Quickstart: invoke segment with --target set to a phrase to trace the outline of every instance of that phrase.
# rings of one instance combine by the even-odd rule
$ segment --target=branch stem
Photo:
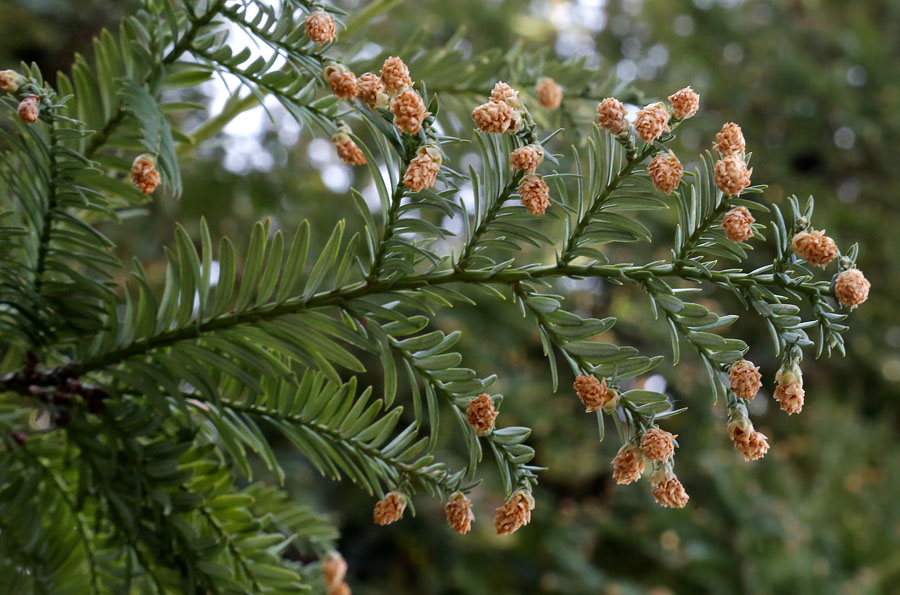
[[[465,270],[467,263],[472,257],[475,249],[476,249],[481,238],[488,230],[491,224],[496,218],[503,205],[517,188],[519,184],[524,176],[523,172],[516,172],[499,194],[490,206],[481,221],[473,232],[460,257],[457,270],[461,271]]]
[[[168,347],[183,341],[195,340],[208,333],[224,330],[240,325],[256,323],[327,307],[341,306],[356,299],[377,295],[389,295],[396,292],[413,291],[429,286],[457,283],[510,284],[537,279],[569,277],[574,278],[598,277],[638,283],[652,277],[674,277],[694,281],[707,281],[721,286],[738,285],[748,286],[757,285],[815,296],[831,295],[828,283],[807,285],[772,274],[753,274],[738,270],[708,270],[700,266],[687,268],[682,262],[670,263],[655,262],[642,265],[573,265],[564,263],[508,269],[494,273],[487,271],[448,270],[412,276],[396,281],[387,280],[355,282],[330,291],[320,292],[305,300],[296,298],[280,303],[271,303],[239,312],[201,321],[194,321],[190,325],[166,331],[95,357],[44,373],[35,378],[26,378],[20,374],[8,375],[0,381],[0,392],[13,391],[28,395],[30,385],[55,385],[59,378],[65,376],[76,377],[117,365],[130,358]]]
[[[578,247],[578,243],[595,216],[599,213],[609,197],[627,177],[631,175],[635,167],[645,159],[657,149],[654,144],[648,144],[639,152],[629,157],[625,166],[617,172],[609,183],[594,199],[582,218],[578,222],[572,233],[567,239],[560,262],[568,264],[576,257],[572,254]]]
[[[266,420],[275,420],[304,426],[319,436],[323,436],[335,444],[339,444],[362,452],[366,455],[396,469],[399,474],[403,475],[414,476],[424,484],[428,484],[446,491],[453,491],[455,486],[445,486],[441,480],[449,474],[445,472],[444,476],[436,475],[426,467],[405,463],[393,457],[387,456],[379,449],[362,442],[345,438],[340,431],[322,424],[310,422],[300,416],[280,417],[274,412],[258,406],[238,404],[223,400],[223,405],[231,409],[245,413]]]

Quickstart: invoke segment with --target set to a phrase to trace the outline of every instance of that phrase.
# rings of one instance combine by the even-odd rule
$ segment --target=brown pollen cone
[[[502,507],[498,508],[494,520],[495,529],[498,535],[510,535],[530,522],[531,518],[531,512],[535,505],[533,497],[530,493],[523,491],[519,491],[509,498]]]
[[[396,492],[390,492],[381,500],[376,503],[373,514],[374,520],[376,524],[384,526],[395,522],[401,519],[405,510],[406,504],[406,497],[402,493]]]
[[[445,508],[446,515],[449,526],[455,530],[460,534],[466,534],[471,530],[471,526],[474,519],[474,515],[472,511],[472,503],[462,492],[456,492],[450,499]]]
[[[670,433],[657,427],[652,427],[643,434],[640,447],[645,457],[649,460],[657,462],[666,462],[674,453],[674,440],[677,436]]]
[[[613,477],[617,484],[626,485],[639,480],[643,474],[644,468],[643,454],[640,449],[631,444],[625,444],[619,450],[613,460]]]
[[[842,305],[849,307],[855,307],[867,300],[871,286],[870,282],[866,279],[862,272],[857,269],[849,269],[840,273],[835,281],[835,294]]]
[[[466,417],[467,421],[475,430],[477,435],[482,436],[489,435],[493,430],[495,420],[498,414],[494,407],[492,399],[486,392],[469,401],[466,410]]]

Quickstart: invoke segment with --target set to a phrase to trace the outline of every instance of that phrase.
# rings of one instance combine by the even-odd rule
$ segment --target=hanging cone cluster
[[[521,203],[532,215],[543,215],[550,205],[549,192],[549,188],[544,180],[540,175],[533,174],[525,177],[520,184],[518,189],[521,199]]]
[[[657,484],[653,487],[652,494],[656,502],[661,506],[671,508],[684,508],[689,500],[689,496],[686,492],[683,486],[677,477],[673,476]]]
[[[510,155],[510,167],[515,170],[523,172],[527,174],[533,174],[542,162],[544,158],[544,153],[540,145],[532,144],[514,149]]]
[[[456,492],[450,499],[445,508],[446,515],[449,526],[460,534],[465,534],[470,531],[474,518],[471,501],[461,492]]]

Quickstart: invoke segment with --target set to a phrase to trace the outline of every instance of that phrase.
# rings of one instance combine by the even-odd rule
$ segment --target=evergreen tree
[[[813,200],[791,199],[784,208],[762,201],[763,186],[750,184],[749,155],[740,126],[727,124],[688,174],[668,145],[697,112],[699,97],[687,87],[626,117],[641,93],[603,79],[582,61],[564,61],[516,48],[467,57],[459,37],[431,50],[421,34],[384,55],[358,59],[365,23],[395,3],[376,1],[352,16],[311,1],[147,0],[114,34],[104,31],[95,41],[92,62],[78,56],[69,74],[58,74],[51,85],[34,64],[0,73],[3,106],[13,125],[3,130],[0,325],[2,336],[0,491],[0,581],[14,592],[289,592],[310,588],[346,593],[345,566],[335,550],[336,531],[320,513],[292,502],[278,484],[286,477],[270,443],[271,431],[282,435],[325,476],[354,483],[372,496],[377,524],[396,523],[423,496],[446,501],[447,521],[464,534],[474,519],[468,495],[479,483],[484,451],[490,450],[506,503],[493,515],[497,534],[508,535],[529,523],[539,472],[526,428],[503,424],[502,395],[490,393],[495,376],[480,378],[454,347],[461,334],[428,328],[437,310],[461,303],[504,300],[534,323],[540,335],[555,388],[574,379],[574,391],[599,425],[600,439],[612,423],[622,447],[612,464],[619,484],[647,477],[659,505],[681,508],[689,497],[674,471],[675,437],[659,426],[685,409],[635,383],[663,358],[599,339],[617,320],[583,317],[566,309],[553,281],[592,278],[636,286],[648,296],[650,309],[670,331],[672,360],[678,362],[682,344],[698,354],[716,398],[726,403],[729,435],[744,458],[755,461],[768,451],[767,438],[751,426],[746,406],[762,382],[743,341],[723,335],[737,315],[719,315],[689,297],[705,285],[727,293],[764,320],[779,357],[776,397],[790,415],[803,407],[802,350],[821,356],[843,351],[846,313],[867,298],[869,284],[856,268],[857,248],[840,251],[833,240],[813,228]],[[288,235],[269,219],[254,226],[246,249],[238,251],[227,237],[215,242],[202,219],[197,242],[178,226],[160,291],[140,261],[122,263],[102,230],[162,196],[177,197],[183,192],[178,158],[202,145],[235,117],[272,97],[311,134],[330,138],[342,160],[369,170],[378,203],[354,190],[355,222],[340,221],[321,243],[307,221]],[[642,264],[611,261],[610,243],[648,242],[665,208],[675,212],[674,240],[665,258]],[[220,112],[186,133],[174,124],[201,111],[181,93],[220,75],[241,83]],[[436,457],[441,421],[446,435],[466,450],[468,460],[458,469]],[[750,271],[741,265],[765,228],[774,259]],[[381,362],[383,386],[361,386],[366,352]],[[466,170],[451,158],[459,143],[473,143],[481,160]],[[229,32],[238,29],[264,51],[235,47]],[[262,461],[276,481],[254,481],[254,459]],[[474,206],[462,199],[464,185],[471,186]],[[834,261],[832,277],[815,274]]]

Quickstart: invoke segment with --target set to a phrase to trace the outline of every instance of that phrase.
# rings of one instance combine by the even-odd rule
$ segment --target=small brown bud
[[[811,231],[801,231],[794,235],[791,244],[793,252],[799,257],[807,260],[812,266],[825,267],[837,256],[838,252],[837,246],[833,239],[824,235],[825,230],[813,230]]]
[[[641,478],[644,468],[643,454],[639,448],[629,443],[625,443],[619,450],[613,460],[613,477],[617,484],[626,485],[637,481]]]
[[[672,106],[674,118],[681,120],[689,118],[696,114],[699,108],[699,104],[700,96],[688,86],[667,97]]]
[[[493,401],[488,393],[484,393],[470,400],[467,406],[466,413],[467,422],[475,429],[477,435],[484,436],[491,434],[493,430],[495,420],[498,414],[494,407]]]
[[[599,127],[606,130],[612,134],[617,135],[628,129],[628,123],[626,119],[627,111],[626,107],[617,99],[613,97],[608,97],[601,101],[597,107],[597,116]]]
[[[513,133],[517,131],[521,125],[522,117],[519,110],[511,106],[506,101],[490,101],[475,108],[472,113],[472,117],[478,127],[482,132],[491,133]]]
[[[376,524],[383,526],[396,522],[402,518],[407,503],[405,495],[399,492],[393,491],[386,495],[383,499],[376,503],[374,510],[374,520]]]
[[[653,427],[646,431],[641,438],[641,449],[648,460],[665,463],[674,453],[674,440],[677,436],[672,434],[657,427]]]
[[[433,187],[442,164],[442,155],[440,151],[437,147],[432,145],[418,149],[417,156],[411,160],[403,178],[403,182],[411,191],[416,192]]]
[[[346,562],[340,553],[332,550],[324,559],[321,564],[323,572],[323,579],[326,587],[331,588],[343,583],[348,567]]]
[[[683,166],[675,154],[671,150],[667,153],[659,153],[650,162],[647,169],[651,179],[657,189],[668,194],[675,190],[679,185],[683,175]]]
[[[716,134],[717,144],[713,147],[717,150],[724,156],[736,154],[742,154],[745,150],[745,141],[740,125],[730,122],[723,125],[722,129]]]
[[[505,82],[498,81],[493,88],[490,97],[490,101],[504,101],[509,103],[509,100],[513,100],[513,103],[518,103],[518,91],[517,91]]]
[[[531,512],[535,506],[535,502],[533,497],[529,492],[520,490],[512,495],[504,504],[502,507],[498,508],[494,520],[495,529],[498,535],[510,535],[530,522],[531,518]]]
[[[781,409],[791,415],[801,412],[804,402],[805,392],[801,384],[797,383],[793,383],[783,384],[779,383],[774,393],[774,397],[780,404]]]
[[[769,445],[766,436],[760,432],[756,431],[752,431],[740,440],[734,440],[735,447],[742,456],[745,461],[753,461],[764,457],[769,449]]]
[[[536,93],[539,103],[544,107],[548,109],[556,109],[560,107],[563,96],[562,88],[554,81],[550,78],[546,77],[541,77],[536,84]]]
[[[381,72],[381,79],[385,88],[389,93],[393,94],[413,85],[408,68],[402,59],[398,57],[388,57],[384,63]]]
[[[669,117],[669,113],[662,103],[655,103],[647,106],[637,113],[634,124],[636,131],[643,141],[649,143],[659,138],[663,133],[670,130],[668,125]]]
[[[0,91],[5,92],[12,93],[16,92],[24,81],[24,78],[20,74],[13,70],[4,70],[0,72]]]
[[[754,366],[752,362],[742,359],[732,365],[729,375],[730,387],[737,397],[750,400],[754,398],[762,385],[760,372],[758,366]]]
[[[353,99],[358,94],[358,83],[355,74],[346,67],[340,64],[330,64],[324,68],[324,77],[331,87],[334,95],[340,99]]]
[[[352,165],[363,165],[367,163],[365,156],[362,150],[348,134],[349,130],[346,126],[340,126],[337,131],[332,137],[332,143],[343,162]]]
[[[148,154],[142,154],[135,158],[131,171],[131,178],[133,183],[144,195],[148,195],[154,192],[161,182],[161,176],[156,167],[156,161],[154,157]]]
[[[511,168],[529,174],[534,173],[543,160],[544,156],[543,148],[536,144],[530,144],[513,150],[510,156],[510,164]]]
[[[550,205],[549,192],[549,188],[541,176],[536,174],[532,174],[524,177],[519,186],[518,191],[520,195],[522,205],[533,215],[543,215]]]
[[[835,294],[842,305],[849,307],[855,307],[867,300],[871,285],[860,270],[856,269],[849,269],[840,273],[835,281]]]
[[[750,185],[750,177],[753,170],[746,167],[746,165],[740,155],[733,154],[723,158],[716,163],[714,173],[714,181],[716,185],[725,195],[732,196],[738,196],[746,187]]]
[[[723,231],[728,239],[734,242],[739,243],[746,241],[752,237],[754,233],[752,226],[755,220],[748,209],[742,206],[740,206],[727,211],[723,217],[721,224]]]
[[[383,92],[385,88],[380,78],[373,73],[367,72],[357,78],[358,92],[358,98],[371,107],[375,107],[378,100],[379,93]]]
[[[684,508],[689,500],[689,497],[680,481],[674,475],[672,477],[656,484],[652,491],[653,496],[656,502],[663,507],[680,508]]]
[[[394,116],[394,125],[398,130],[412,134],[418,133],[422,126],[423,121],[431,113],[427,111],[423,100],[415,90],[408,88],[397,95],[391,100],[390,109]]]
[[[33,124],[37,122],[40,114],[38,105],[40,98],[36,95],[27,95],[20,103],[17,110],[18,117],[24,122],[29,124]]]
[[[599,379],[593,375],[580,375],[576,377],[573,385],[577,395],[586,408],[585,412],[589,413],[601,410],[607,401],[607,386],[605,378]]]
[[[461,492],[457,492],[452,495],[445,508],[446,515],[449,526],[455,530],[460,534],[466,534],[471,530],[471,526],[474,519],[474,515],[472,511],[472,502]]]
[[[320,45],[325,45],[333,40],[335,36],[335,22],[333,18],[325,12],[318,11],[310,14],[305,21],[305,34],[316,43]]]

